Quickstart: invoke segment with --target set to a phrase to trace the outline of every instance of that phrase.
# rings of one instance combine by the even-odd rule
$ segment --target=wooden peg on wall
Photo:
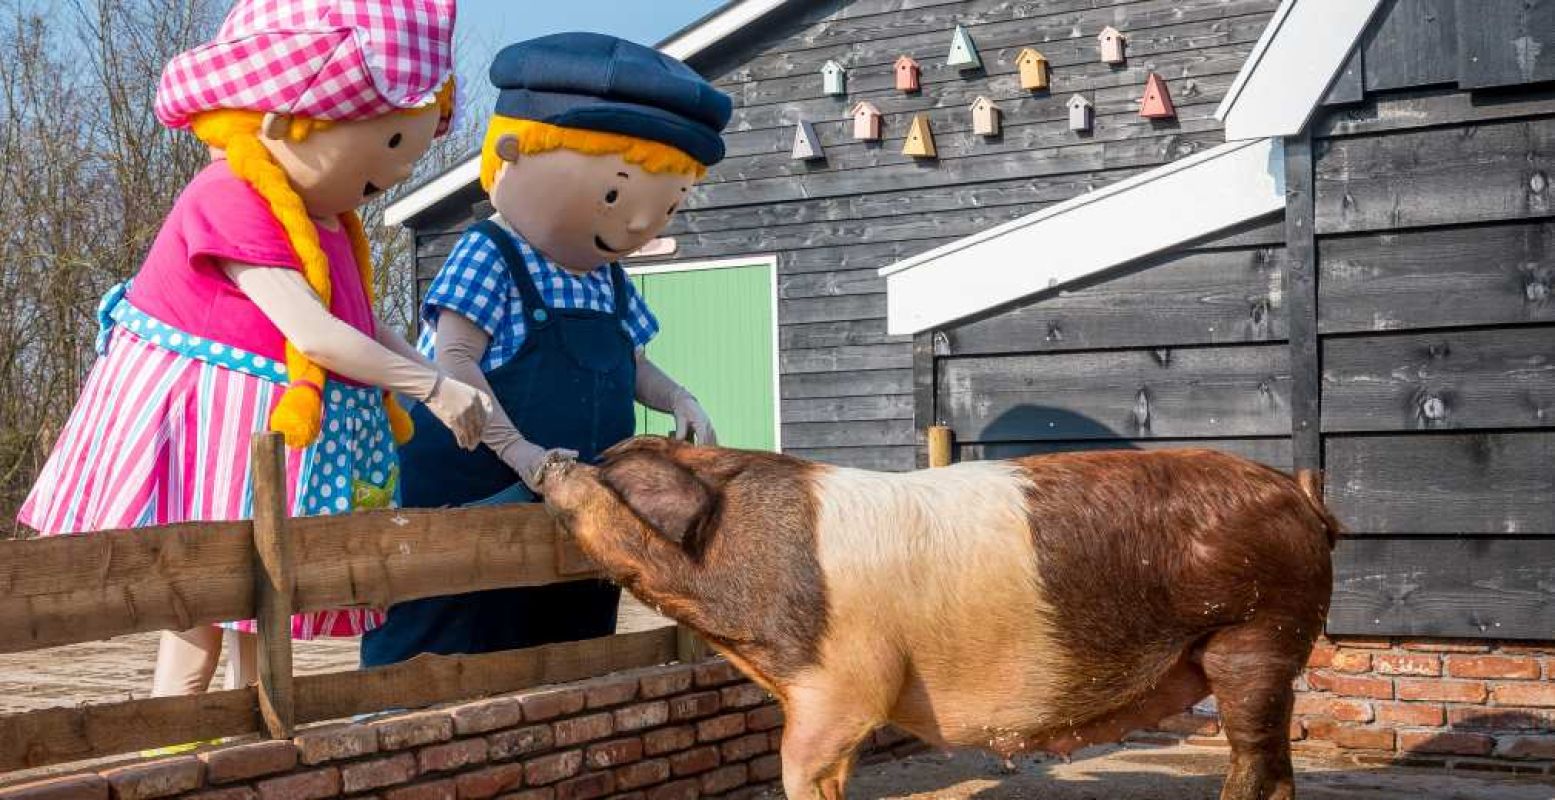
[[[793,160],[799,160],[808,161],[824,159],[824,151],[817,133],[811,122],[801,120],[796,127],[791,156]]]
[[[861,101],[853,107],[851,114],[854,125],[854,139],[862,141],[879,141],[882,137],[882,122],[881,113],[877,107],[867,101]]]
[[[1025,48],[1017,55],[1017,60],[1022,88],[1031,91],[1037,91],[1049,89],[1051,80],[1049,63],[1045,56],[1033,48]]]
[[[918,158],[937,158],[937,152],[929,119],[925,114],[914,117],[902,154]]]
[[[916,92],[921,90],[921,70],[918,62],[909,56],[903,55],[898,58],[894,65],[896,90],[907,92]]]
[[[1176,116],[1167,81],[1158,74],[1153,72],[1148,75],[1146,89],[1141,101],[1140,116],[1151,119],[1170,119]]]
[[[836,60],[828,60],[822,69],[824,93],[830,96],[846,95],[846,71]]]
[[[980,55],[970,34],[964,27],[957,25],[953,37],[949,55],[946,65],[964,70],[974,70],[983,67]]]
[[[984,136],[999,136],[1002,129],[1002,111],[992,100],[985,96],[979,96],[971,107],[974,134]]]
[[[1094,123],[1094,106],[1090,100],[1083,95],[1075,94],[1067,102],[1069,113],[1069,127],[1071,131],[1086,132],[1092,130]]]
[[[1108,26],[1098,35],[1101,59],[1105,64],[1122,64],[1126,62],[1126,37],[1115,28]]]

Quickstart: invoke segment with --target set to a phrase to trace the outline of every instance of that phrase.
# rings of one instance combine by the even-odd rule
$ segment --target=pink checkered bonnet
[[[217,109],[240,109],[335,121],[369,119],[403,109],[422,107],[436,102],[436,92],[452,74],[452,36],[455,20],[455,0],[238,0],[212,42],[178,55],[165,67],[156,97],[155,114],[171,128],[187,128],[193,115]]]

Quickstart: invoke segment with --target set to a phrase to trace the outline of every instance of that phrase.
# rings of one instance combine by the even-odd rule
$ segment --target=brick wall
[[[675,665],[363,723],[333,725],[305,731],[294,740],[254,742],[0,789],[0,800],[136,800],[171,797],[193,800],[308,800],[330,798],[378,798],[382,800],[586,800],[610,796],[633,800],[692,800],[705,796],[748,793],[779,778],[778,749],[782,717],[772,699],[719,658],[693,666]],[[897,735],[882,732],[870,746],[875,753],[913,746]]]
[[[1349,757],[1357,761],[1555,774],[1555,647],[1531,647],[1511,644],[1342,639],[1319,642],[1305,675],[1297,681],[1296,718],[1290,734],[1297,750]],[[1181,715],[1162,724],[1167,733],[1198,743],[1224,743],[1211,704],[1196,713]]]

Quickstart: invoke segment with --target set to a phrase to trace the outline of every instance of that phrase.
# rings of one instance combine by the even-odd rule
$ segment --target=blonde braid
[[[340,221],[348,234],[369,305],[374,304],[374,274],[370,246],[363,223],[356,212],[348,212],[340,216]],[[384,394],[385,411],[396,443],[403,444],[410,440],[414,432],[414,424],[408,412],[394,398],[387,390]]]

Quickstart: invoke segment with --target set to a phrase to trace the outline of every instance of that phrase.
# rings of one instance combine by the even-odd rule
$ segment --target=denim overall
[[[581,309],[551,309],[544,304],[525,261],[508,233],[490,219],[473,227],[497,245],[522,300],[527,332],[516,356],[485,375],[498,402],[524,437],[540,447],[575,449],[583,463],[595,462],[601,452],[635,433],[635,347],[621,324],[628,305],[625,273],[617,263],[610,266],[615,313]],[[421,653],[484,653],[614,634],[620,588],[602,580],[586,580],[546,586],[503,589],[416,600],[392,606],[383,625],[364,636],[361,655],[364,668],[397,663]],[[411,509],[537,501],[514,472],[484,443],[471,452],[459,449],[450,431],[421,404],[411,408],[417,434],[400,451],[403,506]]]

